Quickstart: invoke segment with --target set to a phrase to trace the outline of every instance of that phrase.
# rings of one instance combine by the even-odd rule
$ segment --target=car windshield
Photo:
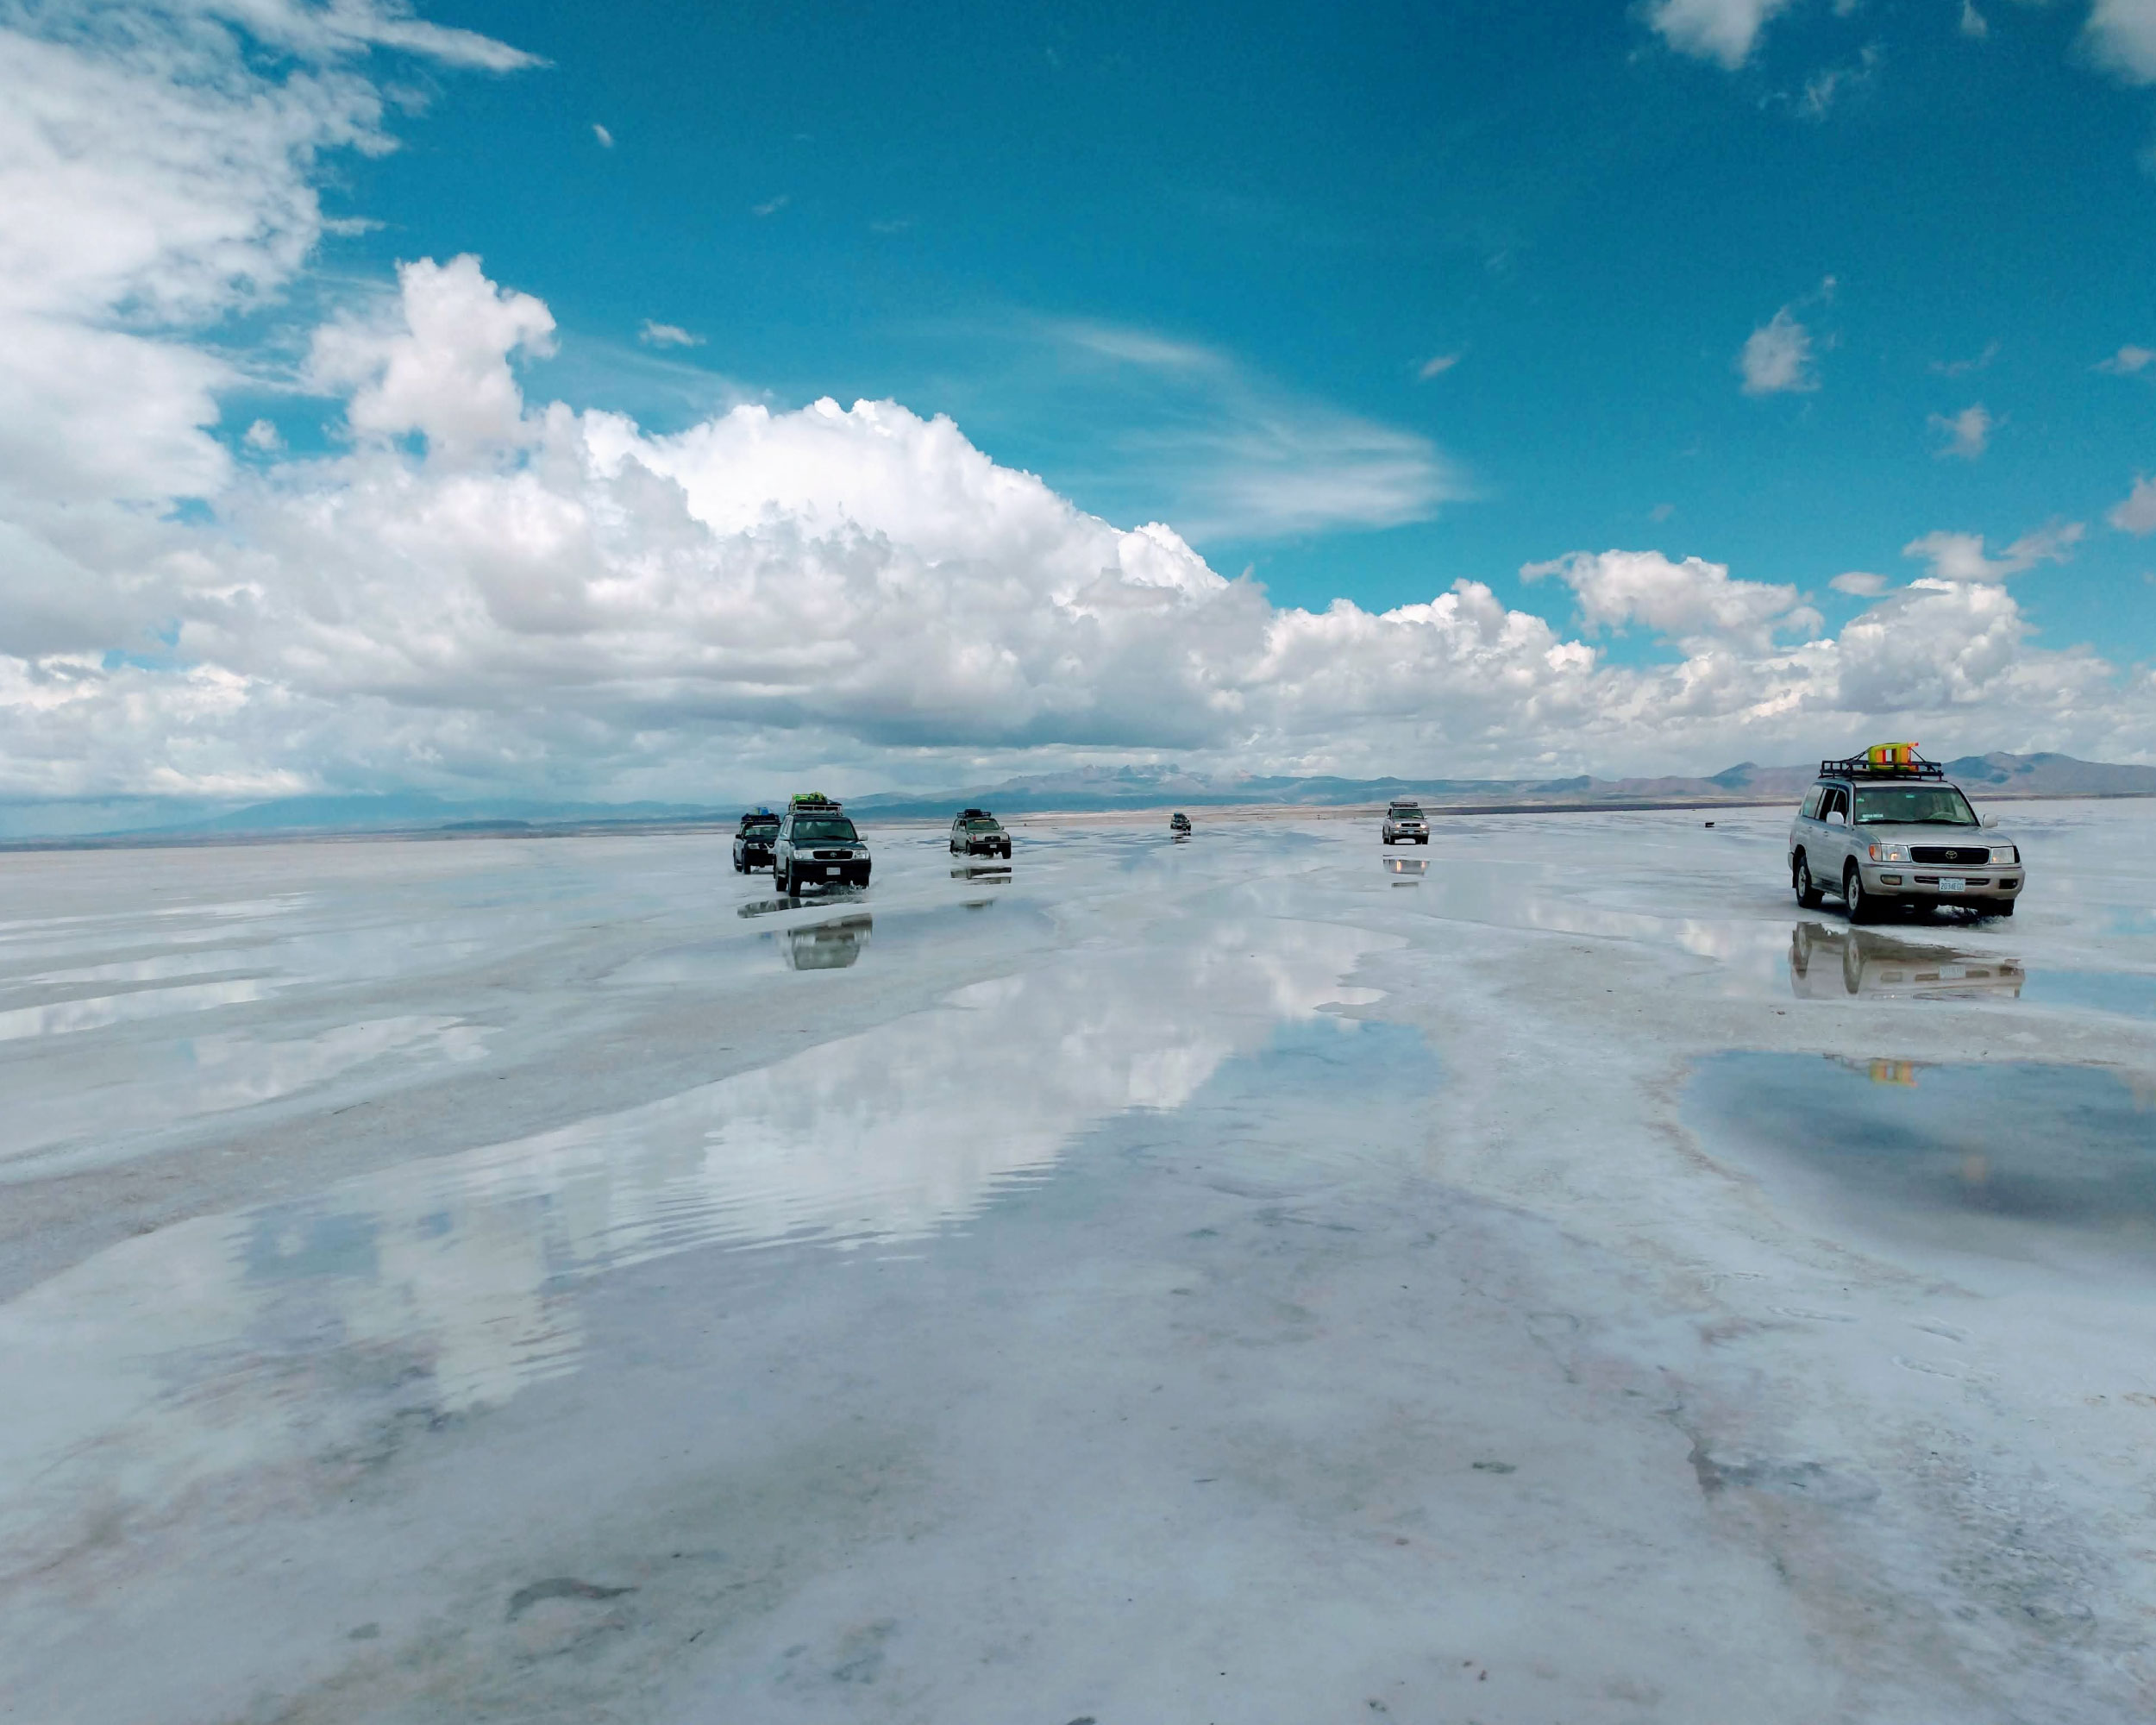
[[[1892,787],[1860,787],[1855,791],[1855,821],[1857,825],[1877,824],[1942,825],[1960,827],[1976,827],[1979,822],[1960,792],[1951,785]]]
[[[992,818],[968,820],[966,824],[967,831],[977,832],[993,832],[1000,831],[1000,824]]]
[[[1405,806],[1395,806],[1391,811],[1393,818],[1396,820],[1421,820],[1425,819],[1423,812],[1419,807]]]
[[[856,842],[858,835],[850,819],[843,817],[796,818],[793,836],[795,843]]]
[[[779,825],[778,819],[774,817],[768,819],[750,819],[743,821],[742,830],[744,833],[761,834],[775,831]]]

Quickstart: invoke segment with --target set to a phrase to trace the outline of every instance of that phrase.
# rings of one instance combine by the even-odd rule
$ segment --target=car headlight
[[[1994,864],[2019,864],[2018,847],[2010,845],[1992,848],[1989,860]]]
[[[1906,862],[1909,861],[1908,848],[1905,844],[1874,842],[1868,846],[1868,854],[1871,861],[1884,862]]]

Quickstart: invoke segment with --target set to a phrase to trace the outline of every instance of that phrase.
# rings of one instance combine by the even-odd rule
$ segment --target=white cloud
[[[1970,359],[1931,362],[1929,368],[1934,373],[1946,377],[1957,377],[1987,368],[1999,353],[1999,343],[1995,340],[1988,342],[1979,354]]]
[[[790,194],[780,194],[772,198],[752,206],[750,213],[759,217],[768,217],[784,209],[791,202]]]
[[[1711,60],[1733,71],[1749,58],[1766,22],[1789,5],[1791,0],[1651,0],[1646,13],[1648,23],[1676,50],[1700,58]]]
[[[615,140],[609,129],[602,124],[594,123],[592,128],[594,137],[602,148],[610,149],[614,148]]]
[[[1934,414],[1928,416],[1929,429],[1943,436],[1946,441],[1936,454],[1973,461],[1985,453],[1990,434],[1996,422],[1980,402],[1951,416]]]
[[[1824,69],[1808,78],[1796,105],[1800,115],[1808,119],[1823,121],[1842,94],[1860,90],[1875,82],[1884,53],[1877,44],[1865,47],[1852,62]]]
[[[2079,523],[2054,524],[2025,535],[2005,548],[1996,560],[1986,555],[1984,536],[1966,532],[1934,531],[1904,546],[1903,555],[1928,562],[1933,580],[1957,583],[1998,583],[2045,562],[2063,563],[2070,559],[2073,549],[2084,536],[2085,529]]]
[[[1848,571],[1833,577],[1828,584],[1832,589],[1850,595],[1870,598],[1880,596],[1886,589],[1889,582],[1883,575],[1864,571]]]
[[[1801,605],[1796,587],[1732,580],[1727,567],[1693,557],[1674,561],[1659,553],[1613,550],[1597,554],[1576,553],[1551,562],[1526,565],[1520,573],[1531,582],[1555,574],[1573,589],[1582,626],[1589,634],[1639,623],[1659,635],[1704,649],[1716,643],[1740,643],[1753,652],[1769,651],[1774,637],[1785,632],[1815,633],[1822,622],[1816,612]]]
[[[2140,374],[2156,361],[2156,349],[2128,344],[2123,346],[2111,357],[2097,364],[2094,369],[2109,374],[2124,376]]]
[[[1757,328],[1746,340],[1735,362],[1745,394],[1758,396],[1782,392],[1807,392],[1820,387],[1814,361],[1812,336],[1805,325],[1795,318],[1791,306],[1783,306],[1766,325]]]
[[[249,448],[264,453],[281,452],[285,446],[285,441],[274,424],[266,418],[258,418],[250,424],[243,437],[243,442]]]
[[[1586,634],[1576,639],[1473,580],[1432,575],[1431,599],[1385,612],[1275,605],[1252,580],[1223,579],[1184,537],[1208,516],[1246,531],[1417,518],[1460,487],[1426,441],[1300,399],[1202,347],[1109,330],[1072,349],[1155,380],[1173,407],[1130,447],[1175,473],[1174,524],[1118,527],[981,451],[951,422],[887,402],[736,406],[661,436],[621,416],[526,398],[519,361],[551,342],[552,314],[464,258],[406,264],[392,298],[329,319],[309,346],[308,379],[339,396],[350,438],[325,455],[235,461],[210,432],[231,368],[200,330],[288,285],[321,230],[314,157],[340,146],[381,149],[380,97],[354,70],[353,42],[436,41],[402,13],[251,2],[288,54],[330,54],[307,73],[244,54],[219,10],[141,9],[106,36],[0,34],[0,185],[28,215],[0,232],[0,791],[18,796],[133,793],[238,795],[381,785],[702,797],[810,769],[943,779],[1095,755],[1169,750],[1194,762],[1288,770],[1384,771],[1418,758],[1489,771],[1725,765],[1729,758],[1797,759],[1864,735],[1877,713],[2100,756],[2151,752],[2156,681],[2034,645],[2002,575],[2065,553],[2078,529],[2049,529],[1990,558],[1972,535],[1914,545],[1942,575],[1887,595],[1833,638],[1795,589],[1648,549],[1577,553],[1544,567],[1573,593]],[[1595,637],[1621,628],[1670,643],[1670,663],[1612,663]],[[484,66],[518,62],[452,32],[437,56]]]
[[[638,339],[645,344],[658,348],[704,346],[705,338],[691,333],[680,326],[661,323],[647,318],[641,326]]]
[[[513,354],[542,355],[552,351],[553,317],[544,304],[528,294],[500,292],[481,274],[479,260],[467,255],[439,267],[429,260],[400,267],[401,297],[394,317],[342,319],[317,331],[307,369],[309,381],[326,392],[349,392],[346,418],[351,432],[363,437],[420,435],[436,458],[457,461],[523,441],[523,399],[510,367]]]
[[[1449,371],[1456,366],[1462,356],[1458,353],[1435,355],[1425,361],[1419,368],[1418,376],[1422,380],[1430,380]]]
[[[2084,44],[2095,61],[2125,82],[2137,85],[2156,83],[2156,0],[2094,0],[2084,34]]]
[[[1990,28],[1987,21],[1977,9],[1972,0],[1963,0],[1959,25],[1959,33],[1971,39],[1980,40],[1988,37]]]
[[[2156,530],[2156,478],[2141,476],[2136,478],[2127,497],[2107,514],[2106,521],[2117,530],[2138,536],[2145,536]]]

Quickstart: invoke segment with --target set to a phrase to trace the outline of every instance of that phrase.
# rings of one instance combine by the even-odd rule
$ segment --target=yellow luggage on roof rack
[[[1908,742],[1871,745],[1865,753],[1869,764],[1882,767],[1909,767],[1915,764],[1916,743]]]

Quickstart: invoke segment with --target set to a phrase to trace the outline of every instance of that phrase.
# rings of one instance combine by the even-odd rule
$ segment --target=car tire
[[[1395,842],[1389,834],[1382,835],[1382,842],[1388,848]]]
[[[1808,859],[1800,856],[1793,872],[1792,885],[1797,901],[1802,909],[1815,910],[1821,906],[1824,895],[1812,878]]]
[[[2015,913],[2016,900],[2006,900],[1996,902],[1991,910],[1991,913],[2002,917],[2012,917]]]
[[[1430,841],[1426,834],[1417,838],[1416,843],[1426,846]]]
[[[1874,897],[1863,888],[1860,871],[1853,862],[1846,866],[1843,879],[1842,896],[1848,921],[1852,925],[1865,923],[1875,919],[1878,907]]]

